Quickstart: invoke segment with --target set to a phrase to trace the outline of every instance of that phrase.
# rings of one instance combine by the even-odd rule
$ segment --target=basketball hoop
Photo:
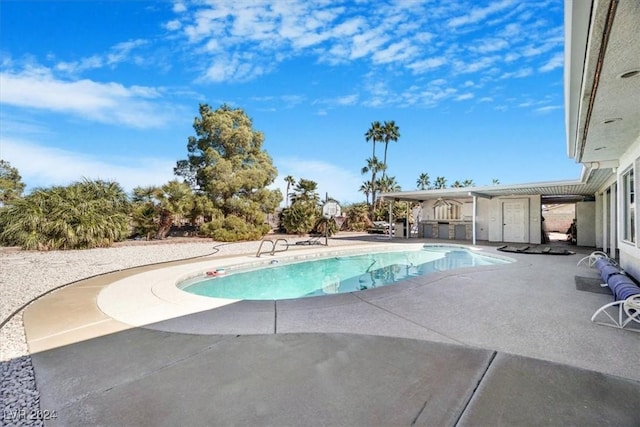
[[[328,201],[323,205],[322,210],[322,214],[324,218],[329,219],[336,217],[341,215],[341,210],[340,206],[337,202],[333,201]]]

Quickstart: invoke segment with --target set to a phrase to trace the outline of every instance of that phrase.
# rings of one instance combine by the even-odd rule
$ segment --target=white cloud
[[[488,53],[506,49],[510,45],[506,40],[498,38],[491,38],[487,39],[481,40],[475,45],[471,47],[471,50],[476,52],[483,53]]]
[[[173,11],[176,13],[181,13],[186,11],[187,9],[184,3],[180,1],[178,1],[174,3],[173,7]]]
[[[333,36],[337,37],[337,38],[353,36],[366,26],[366,21],[361,17],[356,17],[354,18],[348,19],[334,27],[332,31]]]
[[[490,67],[500,58],[496,56],[489,56],[487,57],[482,57],[474,61],[469,63],[465,63],[461,61],[456,61],[456,71],[463,73],[474,73]]]
[[[261,64],[255,64],[249,59],[247,55],[239,54],[235,54],[230,57],[223,55],[215,58],[213,63],[208,68],[205,74],[205,79],[212,82],[243,81],[251,80],[268,72]]]
[[[144,61],[142,56],[135,56],[131,53],[136,49],[149,44],[148,40],[140,39],[135,39],[119,43],[111,47],[109,51],[105,54],[95,54],[76,61],[67,62],[63,61],[58,62],[54,67],[57,71],[66,73],[70,75],[76,75],[89,70],[102,68],[108,66],[113,67],[121,63],[131,61],[131,62],[140,63]]]
[[[552,106],[547,106],[538,108],[534,110],[537,113],[545,114],[555,110],[561,109],[564,107],[561,105],[556,105]]]
[[[69,114],[89,120],[122,125],[135,128],[150,128],[163,126],[169,115],[149,100],[160,98],[160,92],[155,88],[139,86],[126,87],[118,83],[101,83],[86,79],[73,81],[57,79],[46,68],[31,68],[18,73],[4,72],[0,73],[0,103],[28,109],[37,109]]]
[[[126,61],[131,56],[131,52],[135,49],[149,43],[145,40],[141,39],[137,39],[119,43],[112,47],[111,52],[107,54],[108,64],[111,65]]]
[[[547,52],[563,44],[563,38],[552,38],[539,45],[534,45],[532,44],[528,45],[523,49],[522,54],[525,57],[533,57],[538,56]]]
[[[374,53],[389,40],[389,37],[383,34],[380,34],[376,31],[369,31],[353,37],[353,44],[351,47],[350,59],[358,59]]]
[[[523,78],[529,76],[533,73],[533,70],[529,67],[527,67],[522,69],[511,72],[507,72],[502,74],[500,77],[501,79],[514,78]]]
[[[474,94],[470,93],[464,93],[466,94],[461,94],[455,97],[454,99],[455,101],[459,101],[471,99],[474,97]]]
[[[561,51],[553,55],[550,60],[540,67],[539,68],[539,72],[547,72],[562,67],[564,63],[564,55]]]
[[[408,40],[403,40],[399,42],[390,44],[390,45],[383,49],[379,50],[373,54],[372,59],[374,63],[379,63],[383,64],[386,63],[403,61],[410,58],[416,54],[417,50],[413,45],[412,47]]]
[[[19,170],[23,180],[31,190],[36,187],[47,187],[55,185],[66,185],[84,179],[99,179],[117,181],[126,191],[130,191],[137,186],[161,185],[175,178],[173,171],[175,160],[156,158],[137,158],[134,164],[127,164],[124,160],[120,162],[110,161],[90,155],[37,144],[28,140],[14,139],[3,139],[0,143],[2,147],[2,158],[8,161]]]
[[[446,58],[442,57],[436,57],[432,58],[428,58],[411,63],[407,67],[417,74],[424,73],[430,70],[438,68],[447,63]]]
[[[469,24],[473,24],[483,20],[494,13],[501,11],[512,5],[512,0],[503,0],[501,1],[492,3],[486,7],[482,8],[474,8],[466,15],[450,19],[448,23],[448,27],[457,27]]]
[[[519,23],[508,23],[504,28],[500,34],[504,37],[509,38],[515,37],[520,35],[521,31],[522,31]]]
[[[512,52],[506,54],[504,59],[506,63],[507,62],[512,62],[520,58],[520,55],[516,53]]]
[[[407,82],[407,73],[419,76],[428,73],[437,78],[446,74],[449,81],[461,74],[474,74],[475,87],[482,87],[502,77],[523,77],[529,70],[511,74],[504,66],[525,59],[524,66],[544,72],[557,64],[551,61],[543,65],[536,58],[543,53],[556,50],[561,37],[556,26],[541,21],[537,12],[546,7],[544,3],[523,3],[512,0],[490,0],[479,7],[472,1],[435,6],[419,2],[390,2],[373,9],[368,2],[357,1],[347,6],[328,1],[289,0],[280,2],[254,0],[250,2],[230,2],[206,1],[191,3],[188,10],[180,10],[174,17],[181,24],[173,23],[175,33],[184,37],[195,56],[201,56],[195,63],[202,64],[199,82],[247,82],[273,72],[279,68],[302,59],[330,66],[350,67],[367,66],[376,74],[380,71],[393,76],[393,86],[384,94],[371,91],[366,82],[356,89],[362,93],[371,92],[370,98],[361,97],[361,102],[368,106],[395,105],[399,102],[419,103],[417,95],[405,87],[414,84],[423,85],[423,81]],[[431,105],[438,99],[429,95],[421,98]],[[478,31],[482,24],[487,31]]]
[[[179,30],[182,26],[182,24],[179,19],[178,21],[177,19],[175,20],[171,20],[164,24],[164,28],[165,28],[170,31],[175,31]]]
[[[353,94],[351,95],[347,95],[336,99],[336,104],[345,106],[348,105],[354,105],[357,103],[358,99],[359,98],[357,94]]]

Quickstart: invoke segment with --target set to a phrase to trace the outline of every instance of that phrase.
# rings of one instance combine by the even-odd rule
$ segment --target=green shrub
[[[156,207],[150,203],[142,203],[134,206],[132,210],[132,219],[134,224],[133,231],[134,235],[141,236],[148,240],[152,239],[156,235],[158,227],[158,215]]]
[[[363,203],[358,203],[345,207],[343,211],[346,218],[342,228],[349,231],[364,231],[368,229],[372,226],[372,222],[369,216],[369,208],[367,204]]]
[[[282,218],[281,225],[283,226],[287,233],[302,235],[306,234],[312,231],[318,220],[320,212],[314,201],[306,201],[298,200],[282,212]]]
[[[230,214],[227,218],[215,220],[204,224],[200,227],[200,234],[204,236],[210,237],[217,241],[225,242],[229,242],[253,240],[259,240],[267,234],[270,228],[267,224],[256,225],[247,222],[241,218]]]
[[[26,197],[12,201],[0,211],[0,242],[5,245],[16,245],[28,250],[81,249],[110,246],[113,242],[123,240],[129,235],[129,206],[126,194],[117,183],[85,180],[66,187],[56,187],[36,190]]]
[[[327,235],[327,226],[328,228],[328,236],[333,236],[338,230],[337,222],[333,219],[329,219],[321,217],[317,222],[312,231],[323,236]]]

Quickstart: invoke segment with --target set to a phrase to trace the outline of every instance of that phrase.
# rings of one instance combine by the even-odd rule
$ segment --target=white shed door
[[[508,242],[526,243],[528,241],[526,232],[527,230],[525,202],[521,200],[516,201],[503,202],[503,241]]]

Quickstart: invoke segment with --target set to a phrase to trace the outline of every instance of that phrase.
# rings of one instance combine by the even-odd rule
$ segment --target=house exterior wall
[[[604,198],[602,194],[598,193],[595,197],[595,204],[596,202],[595,211],[595,248],[603,248],[603,243],[605,238],[604,233],[604,223],[603,212]]]
[[[617,245],[619,249],[620,265],[635,278],[640,278],[640,236],[638,235],[639,225],[638,223],[639,219],[638,204],[636,203],[635,215],[636,237],[636,243],[631,243],[623,240],[621,234],[622,227],[620,225],[624,220],[622,216],[623,209],[624,195],[622,191],[618,191],[617,218],[618,227]],[[637,167],[640,162],[640,134],[631,146],[620,159],[620,163],[617,174],[618,180],[618,189],[622,188],[621,183],[621,176],[631,167],[636,168],[634,171],[634,190],[636,201],[639,194],[640,171]]]
[[[449,198],[446,200],[460,204],[460,218],[456,220],[443,220],[437,221],[435,213],[435,206],[438,200],[434,199],[427,200],[422,203],[422,208],[421,227],[428,226],[432,228],[432,235],[435,239],[438,233],[439,225],[444,225],[445,222],[450,223],[453,230],[456,225],[468,224],[467,240],[472,240],[473,236],[471,232],[473,219],[473,198]],[[489,208],[489,200],[478,198],[476,203],[476,240],[489,240],[488,226]]]
[[[477,208],[476,227],[476,235],[478,240],[482,240],[489,241],[489,222],[490,214],[491,200],[483,198],[477,198],[476,201]]]
[[[478,197],[476,201],[476,239],[494,242],[503,242],[503,228],[502,207],[504,202],[521,200],[525,203],[526,219],[525,217],[526,239],[524,243],[541,244],[541,195],[533,196],[501,197],[490,199]],[[452,198],[447,201],[460,204],[460,218],[456,220],[437,220],[435,213],[435,206],[438,200],[434,199],[427,200],[422,203],[421,229],[427,225],[433,238],[438,237],[438,230],[446,228],[447,223],[451,226],[467,224],[470,231],[473,218],[473,198]],[[467,240],[472,240],[472,234],[467,233]]]
[[[579,246],[595,247],[596,241],[595,227],[596,221],[596,202],[578,202],[576,205],[576,214],[577,222],[576,226],[577,230],[577,240],[576,244]]]
[[[535,195],[533,196],[498,197],[490,200],[488,230],[488,240],[492,242],[500,242],[504,241],[503,236],[503,226],[504,222],[502,208],[505,201],[523,200],[526,205],[527,216],[528,220],[527,229],[528,234],[525,238],[525,243],[541,244],[541,196]]]

